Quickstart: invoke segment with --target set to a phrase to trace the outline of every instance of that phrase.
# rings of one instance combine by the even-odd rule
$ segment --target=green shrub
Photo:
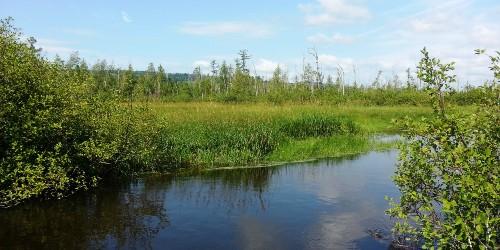
[[[418,121],[406,121],[403,125],[406,141],[400,148],[400,158],[394,179],[401,192],[400,202],[391,201],[392,208],[388,210],[388,214],[398,219],[393,230],[395,235],[396,244],[417,247],[447,249],[494,249],[498,247],[500,226],[500,183],[498,179],[500,168],[500,105],[498,101],[500,90],[497,84],[500,78],[498,73],[491,87],[484,89],[485,104],[472,114],[450,114],[446,112],[442,88],[452,81],[453,77],[449,76],[450,64],[442,65],[438,59],[430,58],[424,48],[419,74],[426,83],[433,96],[435,111],[435,117]],[[500,53],[499,57],[492,57],[493,64],[499,65]],[[499,72],[497,67],[495,72]]]
[[[11,19],[0,20],[0,207],[11,206],[30,198],[58,198],[77,191],[95,186],[99,179],[111,175],[128,174],[152,170],[158,164],[157,157],[160,151],[154,143],[157,136],[156,119],[145,110],[120,105],[116,95],[106,93],[102,95],[94,92],[93,82],[84,62],[78,59],[66,65],[60,61],[50,62],[41,57],[32,38],[26,42],[20,41],[21,33],[11,25]]]
[[[72,74],[61,70],[61,65],[48,62],[40,57],[34,46],[34,39],[30,39],[26,42],[21,42],[19,38],[21,34],[11,25],[11,19],[0,20],[0,167],[1,171],[0,180],[0,206],[8,206],[18,203],[23,200],[38,196],[53,197],[58,197],[67,192],[86,188],[94,183],[94,178],[82,174],[89,168],[80,160],[76,145],[86,140],[85,117],[82,110],[89,106],[87,97],[83,95],[87,88],[86,83],[76,84],[73,80]]]

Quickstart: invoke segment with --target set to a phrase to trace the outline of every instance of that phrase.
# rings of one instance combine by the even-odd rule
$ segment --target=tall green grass
[[[301,160],[321,157],[336,156],[365,152],[377,147],[370,139],[370,134],[395,132],[396,128],[391,124],[392,120],[407,116],[416,117],[425,116],[431,111],[427,108],[419,107],[370,107],[319,105],[288,105],[277,106],[258,104],[223,104],[207,102],[203,103],[149,103],[148,105],[159,118],[160,140],[157,147],[164,150],[163,156],[169,160],[156,161],[169,163],[155,169],[186,167],[226,167]]]
[[[361,130],[351,119],[345,118],[340,118],[331,115],[317,114],[306,114],[294,119],[286,120],[282,121],[279,125],[279,130],[286,135],[293,138],[322,137],[331,136],[341,134],[356,134]]]
[[[329,137],[335,135],[358,134],[361,130],[352,120],[345,118],[341,119],[331,115],[325,114],[319,115],[300,114],[294,117],[280,116],[272,119],[256,120],[237,119],[230,121],[210,120],[181,123],[171,123],[165,122],[165,128],[160,132],[167,136],[170,149],[176,164],[183,166],[200,166],[204,167],[241,165],[261,163],[275,150],[288,141],[300,138],[321,137]]]

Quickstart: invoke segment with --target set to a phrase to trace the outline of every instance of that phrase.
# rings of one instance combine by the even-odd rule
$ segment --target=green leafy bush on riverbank
[[[498,234],[500,230],[500,211],[498,206],[500,201],[500,183],[498,179],[500,172],[500,89],[498,85],[500,78],[500,53],[490,56],[494,78],[490,86],[482,89],[483,103],[473,114],[460,114],[449,112],[443,92],[454,79],[452,74],[453,64],[443,64],[438,59],[430,57],[428,52],[424,48],[423,57],[419,66],[419,76],[427,85],[433,100],[435,115],[429,118],[420,120],[408,120],[402,124],[406,139],[400,148],[400,159],[394,180],[402,193],[398,202],[391,201],[392,208],[388,210],[388,214],[398,219],[394,227],[395,243],[403,247],[424,247],[428,249],[497,249],[499,241]]]
[[[141,171],[146,167],[151,166],[155,148],[149,147],[154,138],[154,124],[148,113],[138,109],[122,107],[112,95],[103,96],[93,91],[92,79],[83,60],[75,60],[70,63],[50,62],[43,58],[35,47],[35,41],[32,37],[26,41],[21,41],[22,34],[11,25],[10,18],[0,21],[0,202],[0,206],[10,206],[34,197],[49,198],[58,198],[76,191],[93,187],[103,176]]]

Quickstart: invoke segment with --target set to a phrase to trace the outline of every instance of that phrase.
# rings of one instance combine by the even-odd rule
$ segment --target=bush
[[[0,20],[0,203],[0,207],[12,206],[30,198],[58,198],[77,191],[95,186],[100,178],[111,175],[126,174],[151,170],[157,165],[156,156],[161,151],[153,144],[157,138],[155,119],[144,110],[124,107],[109,92],[103,97],[93,91],[93,82],[84,62],[80,60],[65,65],[60,61],[50,62],[39,55],[39,50],[35,48],[35,40],[31,38],[26,42],[20,41],[21,33],[11,25],[11,19]]]
[[[433,96],[436,115],[432,118],[414,122],[406,121],[403,125],[406,141],[400,148],[400,158],[394,179],[401,192],[401,197],[398,203],[391,201],[392,207],[387,214],[399,219],[394,228],[395,240],[398,245],[412,245],[416,247],[447,249],[496,249],[498,242],[498,233],[500,229],[500,211],[498,207],[500,200],[500,183],[498,179],[500,168],[500,106],[498,100],[500,90],[496,84],[499,78],[495,79],[491,87],[483,89],[485,97],[495,97],[485,99],[482,106],[473,115],[446,114],[442,88],[452,81],[448,71],[453,68],[442,64],[438,60],[430,57],[424,49],[419,72]],[[496,58],[493,62],[498,62],[500,57]]]

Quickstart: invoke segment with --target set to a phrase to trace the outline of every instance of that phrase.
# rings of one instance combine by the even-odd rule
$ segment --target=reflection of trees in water
[[[168,225],[168,219],[164,207],[164,194],[163,190],[143,188],[138,184],[132,184],[126,189],[111,188],[106,190],[101,190],[78,197],[72,197],[66,200],[31,204],[0,212],[0,248],[59,249],[74,249],[101,248],[113,246],[117,248],[151,248],[151,241],[157,233]]]
[[[190,202],[203,209],[210,207],[214,207],[218,209],[225,209],[229,212],[234,209],[242,210],[251,207],[256,207],[265,210],[268,205],[264,196],[271,182],[271,178],[281,170],[278,168],[242,168],[238,169],[231,169],[204,171],[195,174],[146,178],[144,181],[145,185],[153,184],[167,180],[172,181],[168,196],[180,203],[186,202]]]
[[[348,157],[324,159],[309,162],[270,167],[227,169],[204,171],[194,174],[171,176],[154,177],[148,178],[144,181],[146,185],[154,185],[166,180],[173,182],[169,193],[181,202],[193,202],[202,209],[212,206],[218,208],[225,209],[229,212],[234,209],[241,210],[251,208],[258,208],[265,211],[269,206],[269,202],[266,196],[272,183],[272,179],[279,179],[283,175],[287,176],[291,174],[306,176],[318,172],[316,167],[335,166],[357,159],[360,155],[346,156]],[[305,169],[299,166],[307,166]]]
[[[326,166],[334,166],[356,159],[359,155],[338,159],[324,159],[319,161],[271,167],[205,171],[194,175],[160,176],[145,178],[139,181],[124,183],[120,186],[108,185],[98,190],[59,201],[37,202],[6,210],[0,211],[0,249],[9,248],[20,249],[78,249],[114,247],[119,248],[152,248],[152,241],[158,233],[170,224],[166,211],[168,203],[165,199],[178,203],[193,203],[200,209],[210,208],[232,210],[256,209],[265,210],[269,207],[269,201],[266,197],[274,179],[286,180],[290,174],[301,176],[321,174],[315,167]],[[286,178],[280,178],[283,174]]]

